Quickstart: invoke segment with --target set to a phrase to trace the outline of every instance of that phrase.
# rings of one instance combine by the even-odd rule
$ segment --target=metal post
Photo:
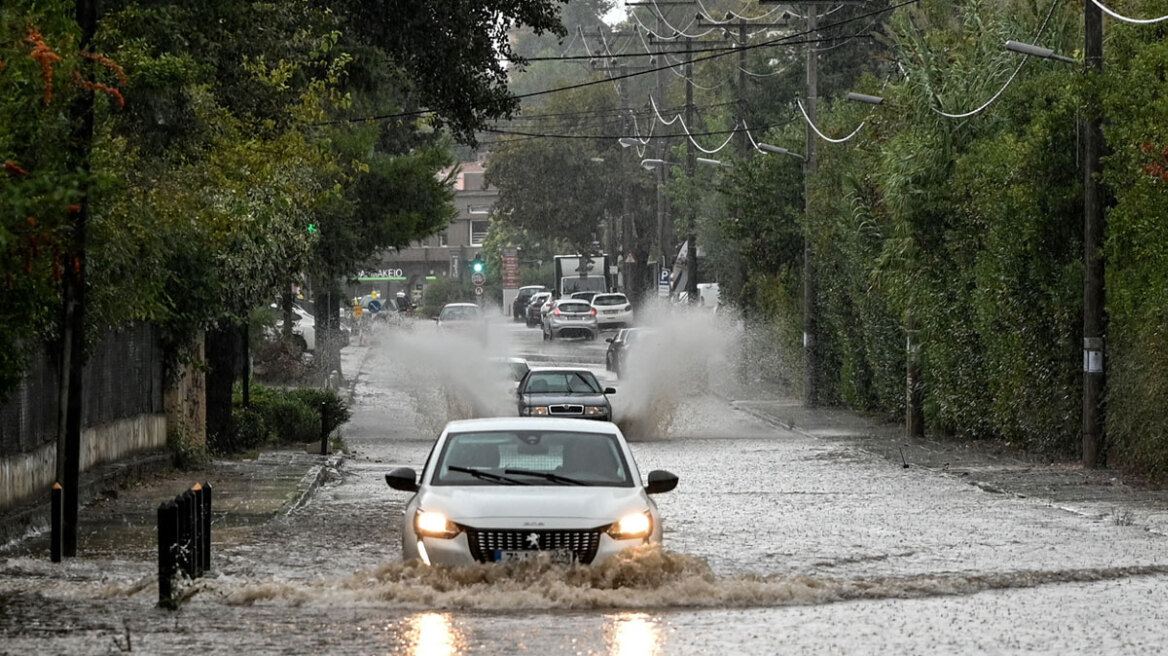
[[[62,532],[63,488],[59,482],[55,482],[52,488],[51,495],[51,543],[50,548],[51,562],[57,563],[62,561]]]
[[[1100,159],[1105,148],[1101,126],[1101,109],[1090,84],[1083,126],[1084,160],[1084,213],[1083,388],[1082,428],[1083,436],[1083,467],[1094,468],[1103,464],[1105,445],[1104,427],[1105,411],[1105,341],[1106,326],[1104,281],[1105,269],[1102,248],[1106,225],[1103,210],[1103,190],[1099,178],[1102,169]],[[1090,0],[1084,0],[1085,62],[1086,73],[1103,73],[1103,44],[1102,11]]]
[[[811,209],[811,181],[817,170],[816,136],[809,124],[806,130],[806,143],[804,165],[805,216],[803,264],[804,362],[804,407],[813,407],[818,403],[816,344],[816,289],[812,237],[809,226]],[[817,21],[816,7],[809,5],[807,22],[808,42],[806,54],[807,82],[805,106],[809,120],[813,124],[817,119],[817,55],[814,44],[816,39]]]
[[[173,580],[175,573],[175,547],[177,540],[177,520],[178,508],[173,500],[160,505],[157,511],[159,605],[168,608],[174,608],[173,589]]]
[[[328,455],[328,438],[327,403],[322,400],[320,407],[321,424],[320,428],[321,442],[321,455],[324,456]]]

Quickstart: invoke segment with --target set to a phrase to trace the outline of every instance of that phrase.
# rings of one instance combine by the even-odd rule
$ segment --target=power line
[[[513,96],[517,100],[573,90],[653,73],[673,68],[667,65],[607,78]],[[693,59],[694,63],[716,59],[734,52],[774,46],[792,45],[801,42],[793,41],[794,37],[806,36],[815,32],[815,30],[808,30],[761,43],[744,45],[729,52],[719,52]],[[429,114],[434,111],[428,109],[369,116],[337,119],[312,124],[319,126],[413,117]],[[905,1],[887,7],[848,18],[829,25],[821,26],[820,30],[851,23],[917,3],[922,0],[904,0]]]

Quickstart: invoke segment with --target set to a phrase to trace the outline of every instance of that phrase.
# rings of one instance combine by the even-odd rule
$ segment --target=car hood
[[[593,406],[604,405],[608,400],[604,394],[577,394],[555,393],[530,393],[523,395],[526,405],[580,404]]]
[[[421,509],[443,512],[451,521],[480,528],[498,528],[502,527],[565,528],[594,527],[618,520],[626,514],[649,509],[649,500],[640,486],[628,487],[561,486],[553,484],[525,486],[428,486],[422,493],[418,503]]]

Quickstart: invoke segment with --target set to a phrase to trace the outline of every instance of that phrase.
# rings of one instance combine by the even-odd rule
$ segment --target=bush
[[[288,395],[284,394],[256,407],[264,416],[266,423],[273,430],[277,443],[302,443],[318,440],[320,436],[320,420],[319,411]]]
[[[237,452],[253,450],[262,446],[270,440],[270,430],[264,416],[253,408],[234,408],[232,416],[230,444],[222,445],[228,447],[228,452]]]
[[[351,412],[346,402],[339,397],[334,391],[315,388],[296,388],[288,391],[288,395],[306,406],[315,410],[319,421],[320,412],[323,405],[327,423],[327,431],[331,433],[351,418]]]

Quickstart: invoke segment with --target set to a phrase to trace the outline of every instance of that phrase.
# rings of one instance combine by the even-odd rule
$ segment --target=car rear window
[[[593,299],[593,304],[605,306],[610,305],[624,305],[628,303],[627,298],[620,296],[598,296]]]
[[[574,302],[570,303],[563,303],[558,306],[561,312],[580,313],[587,313],[591,311],[591,307],[589,304],[582,302]]]

